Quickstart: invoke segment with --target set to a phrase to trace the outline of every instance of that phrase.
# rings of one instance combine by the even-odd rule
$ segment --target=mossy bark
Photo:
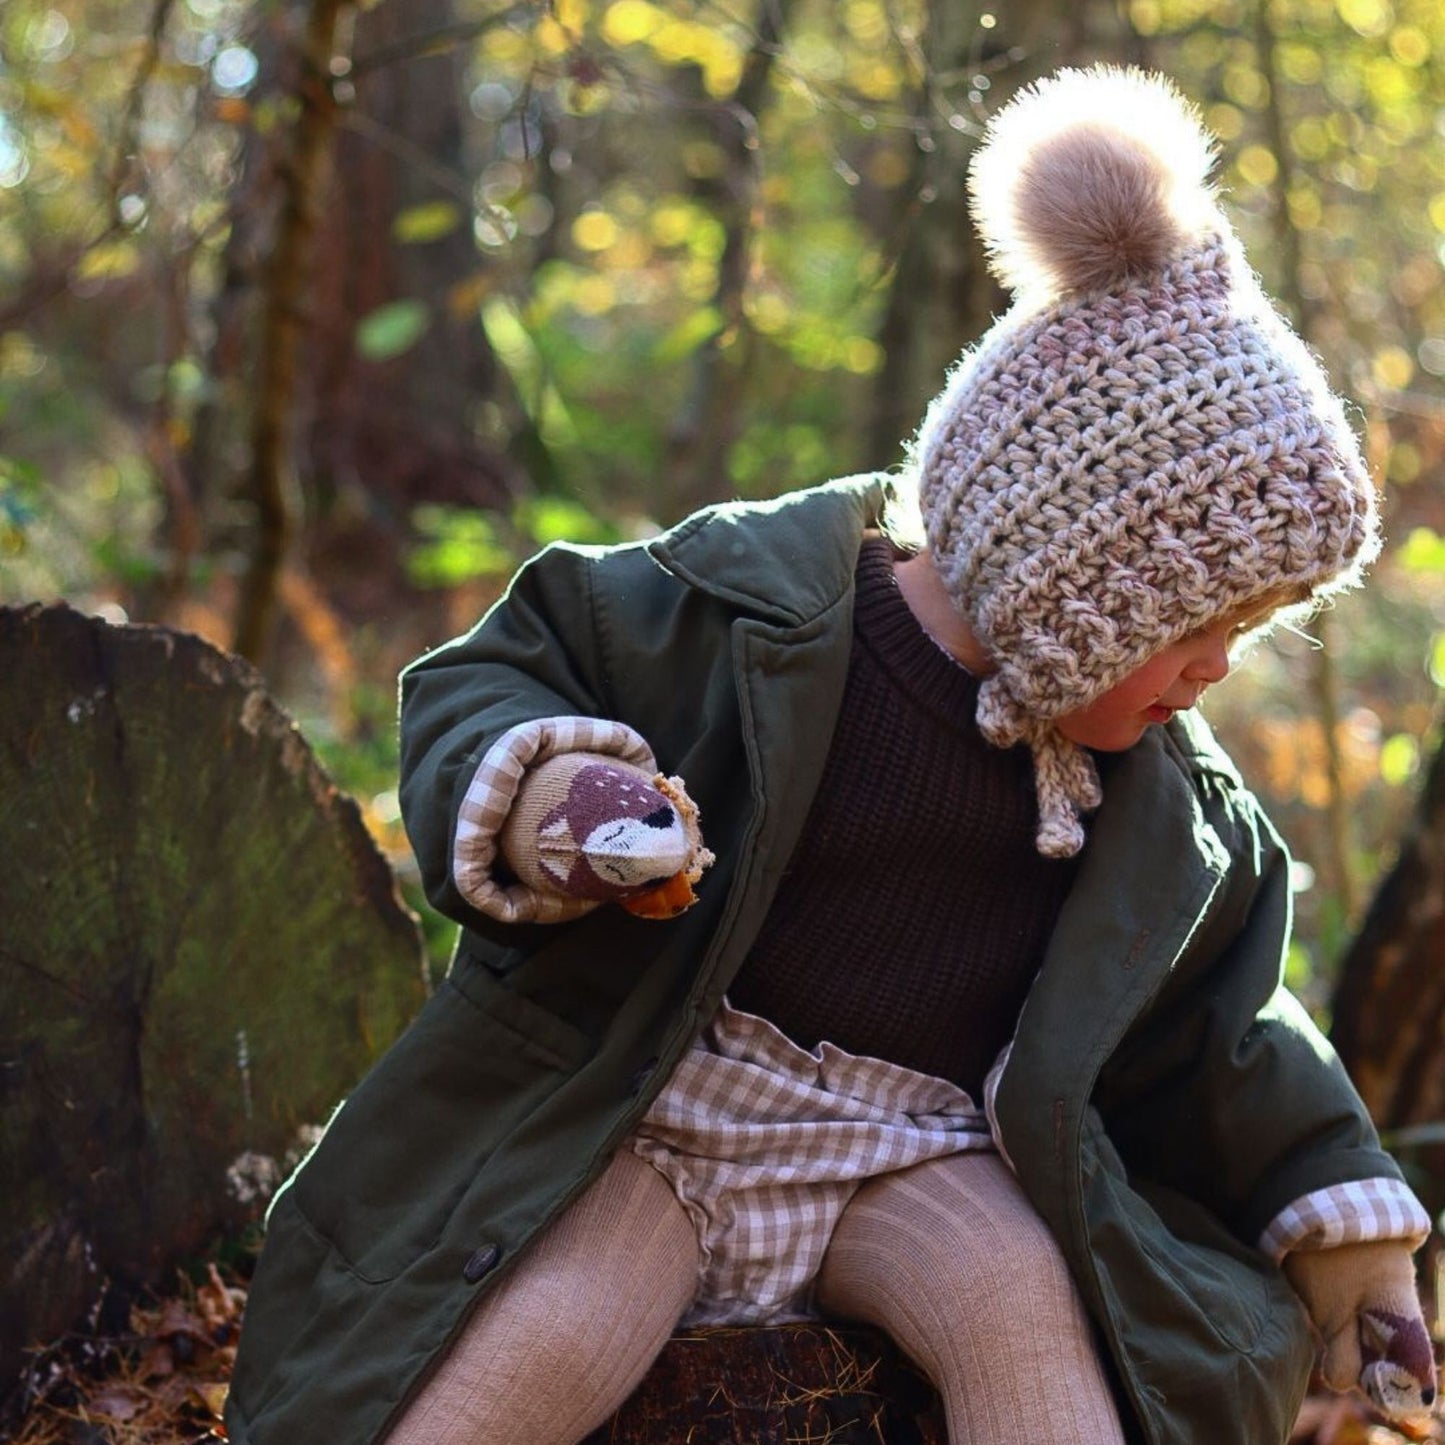
[[[138,1283],[157,1279],[219,1230],[255,1216],[260,1201],[238,1197],[227,1171],[243,1155],[283,1160],[305,1125],[319,1125],[424,1000],[426,972],[417,930],[352,801],[336,789],[250,667],[193,637],[151,627],[114,627],[60,606],[0,610],[0,988],[0,1257],[8,1280],[0,1310],[0,1391],[15,1372],[20,1347],[64,1327],[98,1273]]]

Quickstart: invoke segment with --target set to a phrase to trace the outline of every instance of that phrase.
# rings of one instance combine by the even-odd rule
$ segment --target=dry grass
[[[125,1332],[113,1335],[74,1334],[34,1352],[23,1386],[23,1413],[1,1437],[14,1445],[199,1445],[226,1439],[221,1422],[245,1292],[223,1280],[212,1264],[199,1287],[182,1278],[173,1297],[131,1305]]]

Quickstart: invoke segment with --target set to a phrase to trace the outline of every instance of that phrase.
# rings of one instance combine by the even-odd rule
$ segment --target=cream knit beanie
[[[997,666],[981,687],[977,721],[990,743],[1032,747],[1040,811],[1038,846],[1046,856],[1072,856],[1085,840],[1080,815],[1101,801],[1093,757],[1057,732],[1053,720],[1090,704],[1159,651],[1215,620],[1287,586],[1322,594],[1352,584],[1379,549],[1374,491],[1350,427],[1318,364],[1265,298],[1208,183],[1213,143],[1194,112],[1165,79],[1101,66],[1060,73],[1022,93],[996,116],[970,170],[971,203],[997,275],[1014,292],[1014,305],[957,365],[927,416],[912,450],[928,543],[944,585]]]

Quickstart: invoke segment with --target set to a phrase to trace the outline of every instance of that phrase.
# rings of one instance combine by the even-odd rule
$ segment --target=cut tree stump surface
[[[719,1329],[682,1333],[670,1341],[638,1389],[610,1421],[586,1438],[587,1445],[810,1445],[948,1445],[940,1404],[927,1378],[881,1334],[868,1328],[818,1323],[742,1329]]]
[[[194,637],[158,628],[111,625],[60,606],[0,610],[0,1014],[0,1394],[15,1376],[20,1346],[65,1330],[100,1275],[151,1283],[221,1229],[255,1216],[258,1200],[239,1197],[295,1146],[302,1126],[320,1125],[425,999],[425,964],[418,931],[352,801],[332,785],[290,719],[269,699],[253,669]]]

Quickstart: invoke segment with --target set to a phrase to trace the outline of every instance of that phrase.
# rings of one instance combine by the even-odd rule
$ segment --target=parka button
[[[464,1265],[463,1276],[468,1284],[476,1284],[493,1269],[501,1258],[501,1248],[494,1243],[482,1247],[473,1252]]]

